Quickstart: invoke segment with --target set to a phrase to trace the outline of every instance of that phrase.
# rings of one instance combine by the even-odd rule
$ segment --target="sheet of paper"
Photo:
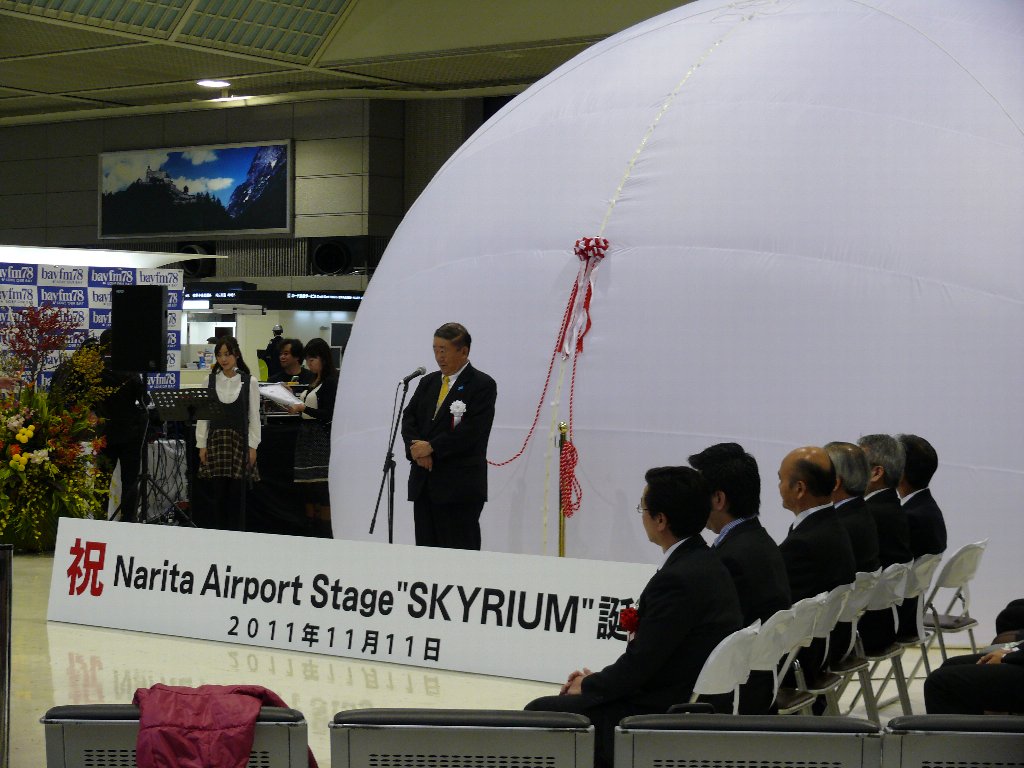
[[[272,383],[270,384],[260,384],[260,394],[262,398],[269,400],[279,405],[286,407],[302,402],[288,387],[281,383]]]

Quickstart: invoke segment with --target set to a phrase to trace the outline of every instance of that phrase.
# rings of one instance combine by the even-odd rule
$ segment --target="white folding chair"
[[[750,667],[752,671],[769,671],[773,676],[773,700],[778,703],[781,711],[782,704],[777,702],[780,680],[779,671],[780,665],[788,668],[790,661],[789,657],[791,653],[795,655],[796,649],[800,647],[800,630],[796,625],[796,614],[791,608],[778,611],[771,616],[761,625],[750,652]],[[804,706],[798,702],[796,712]],[[807,696],[807,707],[813,699]]]
[[[884,568],[866,606],[867,610],[891,610],[893,614],[893,622],[897,621],[896,607],[902,603],[912,563],[897,563]],[[873,664],[869,673],[873,676],[881,662],[889,660],[896,683],[902,710],[905,715],[911,715],[912,711],[907,682],[902,665],[902,658],[904,647],[894,642],[885,648],[866,654],[859,637],[857,641],[857,654]],[[854,699],[851,707],[855,705],[860,695],[866,692],[862,683],[862,689]],[[877,715],[877,705],[874,713]]]
[[[882,568],[872,572],[858,572],[839,620],[851,624],[851,636],[847,647],[841,660],[830,665],[830,669],[843,677],[843,682],[837,692],[837,698],[841,697],[844,690],[852,680],[854,674],[858,675],[868,720],[880,725],[877,700],[874,694],[869,670],[870,662],[856,652],[857,630],[858,621],[865,611],[882,573]]]
[[[836,693],[844,678],[827,668],[830,640],[840,619],[846,604],[854,588],[853,584],[839,585],[828,593],[815,617],[812,636],[825,641],[824,655],[822,660],[823,668],[818,670],[799,670],[798,675],[798,688],[816,696],[824,694],[827,702],[826,715],[838,715],[838,698]]]
[[[815,696],[805,691],[781,687],[780,682],[794,662],[798,651],[812,642],[815,619],[827,595],[823,593],[817,596],[799,601],[790,608],[776,612],[763,623],[757,634],[756,640],[751,649],[750,670],[770,671],[774,678],[773,686],[776,706],[780,714],[788,714],[799,711],[810,715]]]
[[[695,682],[690,702],[696,703],[700,695],[716,695],[733,692],[733,714],[738,714],[739,704],[739,687],[748,680],[751,669],[751,654],[761,623],[759,619],[750,625],[734,632],[726,637],[712,650],[704,664]]]
[[[935,573],[942,559],[942,554],[927,554],[920,557],[915,560],[908,575],[905,591],[904,598],[922,598],[929,590]],[[926,640],[926,631],[924,625],[924,600],[918,599],[914,630],[914,638],[904,643],[909,646],[918,644]],[[899,627],[899,635],[910,635],[909,627]]]
[[[923,623],[924,603],[922,597],[929,589],[934,574],[942,558],[942,554],[926,554],[916,559],[910,567],[902,596],[904,600],[916,598],[913,633],[908,632],[906,627],[901,626],[897,628],[897,637],[895,642],[906,650],[927,640]],[[877,695],[880,699],[895,670],[890,668],[878,689]],[[912,681],[921,662],[919,659],[907,681],[908,686]],[[885,707],[897,700],[895,697],[878,703],[878,707]]]
[[[923,630],[927,635],[927,639],[920,643],[922,656],[912,673],[912,677],[923,662],[926,673],[930,674],[931,670],[927,654],[937,638],[943,661],[948,658],[944,640],[944,634],[967,631],[973,652],[977,653],[977,645],[972,630],[979,624],[969,614],[969,585],[976,573],[989,540],[985,540],[965,545],[949,557],[939,572],[923,610]],[[943,589],[953,589],[953,594],[945,611],[939,612],[936,605],[937,594]],[[958,601],[961,607],[958,613],[952,612]]]

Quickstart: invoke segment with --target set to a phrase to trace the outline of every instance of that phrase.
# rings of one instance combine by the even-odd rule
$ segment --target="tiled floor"
[[[187,685],[242,683],[260,684],[278,693],[289,705],[303,712],[309,724],[309,742],[322,767],[329,768],[328,723],[338,710],[369,707],[519,708],[535,697],[555,692],[550,684],[366,662],[309,654],[46,622],[46,613],[53,558],[46,556],[18,555],[14,558],[10,765],[14,768],[36,768],[45,765],[43,729],[38,720],[51,706],[62,704],[130,702],[136,689],[159,683]],[[923,712],[920,681],[912,684],[911,693],[915,712]],[[897,704],[883,710],[883,719],[899,714]],[[914,659],[906,659],[908,673]],[[852,714],[863,716],[862,708]]]

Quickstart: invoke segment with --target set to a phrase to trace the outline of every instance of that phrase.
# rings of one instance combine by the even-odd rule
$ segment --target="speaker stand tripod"
[[[155,479],[150,472],[149,461],[150,429],[149,404],[151,397],[148,387],[147,375],[142,373],[143,389],[143,406],[146,410],[146,421],[138,481],[139,522],[147,524],[163,524],[172,525],[179,524],[178,516],[186,526],[196,527],[189,513],[184,510],[178,500],[173,499]],[[151,489],[161,498],[166,506],[161,505],[163,512],[151,518],[149,514],[149,501]],[[157,409],[157,415],[163,417]]]

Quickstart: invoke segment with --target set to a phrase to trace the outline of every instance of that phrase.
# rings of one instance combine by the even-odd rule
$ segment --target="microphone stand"
[[[395,494],[395,475],[396,463],[394,457],[394,446],[402,416],[409,385],[411,379],[405,379],[401,382],[403,386],[401,402],[396,412],[394,421],[392,425],[390,439],[383,470],[383,474],[374,512],[369,530],[370,535],[374,533],[378,512],[386,483],[388,487],[388,543],[393,543],[394,508]]]

